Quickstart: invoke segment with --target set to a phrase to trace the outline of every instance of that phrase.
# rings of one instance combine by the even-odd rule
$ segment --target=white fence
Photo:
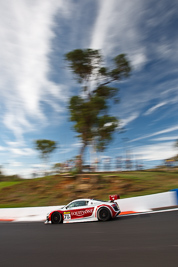
[[[149,211],[156,208],[170,207],[178,205],[177,204],[177,198],[178,196],[177,191],[170,191],[168,192],[162,193],[149,195],[130,198],[121,199],[117,200],[118,203],[122,212],[132,211],[137,212],[144,212]],[[0,209],[0,220],[5,220],[26,221],[41,221],[45,220],[47,213],[54,210],[58,209],[63,206],[50,206],[46,207],[40,207],[18,208],[8,208]]]
[[[149,211],[153,209],[158,208],[168,207],[175,206],[177,205],[177,201],[176,192],[174,191],[170,191],[168,192],[162,193],[136,197],[130,198],[121,199],[117,200],[118,203],[120,207],[121,211],[133,211],[140,212]]]

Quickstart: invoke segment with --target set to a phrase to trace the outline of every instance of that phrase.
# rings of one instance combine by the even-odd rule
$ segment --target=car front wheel
[[[62,215],[58,212],[53,212],[51,216],[51,220],[52,224],[57,224],[62,223]]]
[[[101,208],[98,212],[98,217],[99,221],[106,221],[110,219],[111,217],[110,211],[106,208]]]

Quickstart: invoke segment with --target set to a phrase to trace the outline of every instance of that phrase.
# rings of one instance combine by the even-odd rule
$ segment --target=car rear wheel
[[[101,208],[98,212],[98,217],[99,221],[108,221],[111,217],[111,215],[109,209],[105,208]]]
[[[62,215],[58,212],[53,212],[51,216],[51,220],[52,224],[57,224],[62,223]]]

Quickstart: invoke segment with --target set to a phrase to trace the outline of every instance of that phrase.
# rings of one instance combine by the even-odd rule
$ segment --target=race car
[[[121,213],[120,209],[116,201],[115,203],[115,200],[117,200],[119,196],[117,195],[114,195],[110,196],[110,201],[104,201],[93,199],[78,199],[71,202],[67,205],[63,207],[58,210],[55,210],[47,214],[47,216],[45,224],[52,223],[52,224],[69,223],[81,222],[96,221],[107,221],[115,217]]]

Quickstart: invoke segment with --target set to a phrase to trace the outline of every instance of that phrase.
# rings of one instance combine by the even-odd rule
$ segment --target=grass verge
[[[143,195],[159,193],[168,191],[172,189],[178,188],[178,172],[160,171],[133,171],[129,172],[105,173],[98,173],[99,178],[99,182],[91,186],[86,184],[84,191],[77,189],[77,183],[75,177],[60,175],[50,176],[34,179],[23,179],[16,181],[0,181],[0,208],[23,207],[45,206],[66,204],[71,200],[83,197],[88,197],[108,200],[109,194],[120,194],[121,198],[140,196]]]

